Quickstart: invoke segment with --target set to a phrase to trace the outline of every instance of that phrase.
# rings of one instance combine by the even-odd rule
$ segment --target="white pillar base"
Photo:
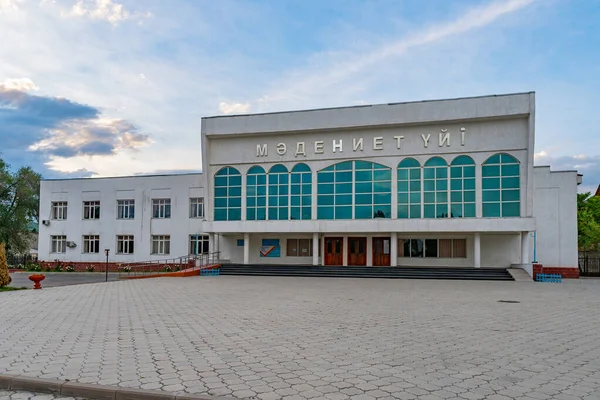
[[[397,234],[396,232],[392,232],[390,236],[390,266],[395,267],[397,266],[398,258],[398,247],[397,249],[398,241]]]
[[[529,232],[521,232],[521,264],[531,264],[531,261],[529,255],[529,246],[530,242],[529,241]]]
[[[474,245],[474,267],[476,268],[480,268],[481,266],[481,238],[480,233],[475,233],[474,236],[473,247]]]
[[[313,262],[313,266],[318,266],[319,264],[319,255],[318,257],[319,251],[319,234],[317,233],[313,233],[312,244]]]
[[[249,263],[249,256],[250,238],[250,234],[248,233],[244,233],[244,265],[248,265]]]

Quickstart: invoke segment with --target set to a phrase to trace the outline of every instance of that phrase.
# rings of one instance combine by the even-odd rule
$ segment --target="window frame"
[[[205,214],[204,205],[204,197],[193,197],[189,199],[189,218],[192,219],[200,219],[204,218]]]
[[[201,255],[210,253],[210,239],[209,235],[205,234],[190,234],[189,237],[189,242],[188,240],[189,246],[188,250],[190,255]],[[198,249],[202,249],[202,251],[198,253]],[[203,250],[206,245],[206,251]],[[191,249],[195,248],[195,252]]]
[[[50,251],[51,254],[65,254],[66,252],[66,245],[67,239],[66,235],[51,235],[50,238],[51,242]],[[59,251],[60,247],[62,247],[62,251]]]
[[[313,238],[288,238],[286,241],[286,257],[313,257]],[[306,247],[308,254],[301,254],[303,249],[301,243],[305,241],[308,242],[308,247]],[[291,247],[295,246],[295,254],[291,254]]]
[[[419,238],[411,237],[406,238],[398,238],[397,244],[398,252],[398,258],[418,258],[429,259],[433,258],[442,259],[468,259],[467,242],[467,238],[439,238],[423,237]],[[450,240],[451,256],[449,257],[444,257],[440,256],[440,240]],[[428,241],[436,241],[436,256],[428,255],[427,244]],[[419,254],[413,256],[412,247],[414,242],[418,243],[420,240],[422,248]],[[464,256],[456,255],[456,243],[465,243],[462,247],[464,250]],[[409,241],[409,254],[406,253],[405,248],[406,241]],[[400,251],[401,247],[403,251]]]
[[[89,201],[83,201],[83,215],[82,220],[100,220],[100,200],[91,200]]]
[[[153,198],[152,201],[152,219],[170,219],[172,214],[171,203],[171,198]]]
[[[122,235],[116,235],[116,254],[123,255],[129,255],[134,254],[135,250],[135,239],[134,235],[129,235],[126,234]],[[128,251],[123,251],[126,249]]]
[[[100,254],[100,235],[91,234],[89,235],[82,235],[82,254]]]
[[[122,220],[126,220],[135,219],[135,199],[117,199],[117,219]]]
[[[151,235],[151,255],[170,255],[170,235]],[[156,245],[156,251],[155,248],[155,243]]]
[[[66,201],[52,201],[51,204],[51,220],[66,220],[67,218],[68,202]]]

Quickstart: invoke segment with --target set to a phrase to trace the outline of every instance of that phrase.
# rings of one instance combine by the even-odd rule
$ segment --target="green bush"
[[[67,272],[75,272],[75,268],[71,265],[70,265],[66,267],[65,270]]]

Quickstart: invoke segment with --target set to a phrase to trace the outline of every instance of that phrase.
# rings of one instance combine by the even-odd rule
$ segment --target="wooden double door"
[[[348,243],[347,254],[349,266],[367,266],[367,237],[348,237]],[[324,265],[339,266],[343,265],[344,245],[342,237],[326,237],[324,240],[325,244],[324,259]],[[373,266],[390,266],[390,248],[391,242],[389,237],[373,237],[372,262]]]

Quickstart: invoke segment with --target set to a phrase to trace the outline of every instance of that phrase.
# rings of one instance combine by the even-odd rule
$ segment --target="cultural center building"
[[[533,262],[561,271],[565,277],[577,275],[577,236],[576,193],[582,177],[575,171],[551,171],[549,167],[534,167],[535,111],[534,92],[505,95],[259,114],[202,118],[202,174],[42,181],[39,253],[41,259],[80,262],[103,261],[105,248],[112,249],[111,262],[124,263],[218,251],[223,262],[254,264],[417,267],[522,267],[531,274]]]

